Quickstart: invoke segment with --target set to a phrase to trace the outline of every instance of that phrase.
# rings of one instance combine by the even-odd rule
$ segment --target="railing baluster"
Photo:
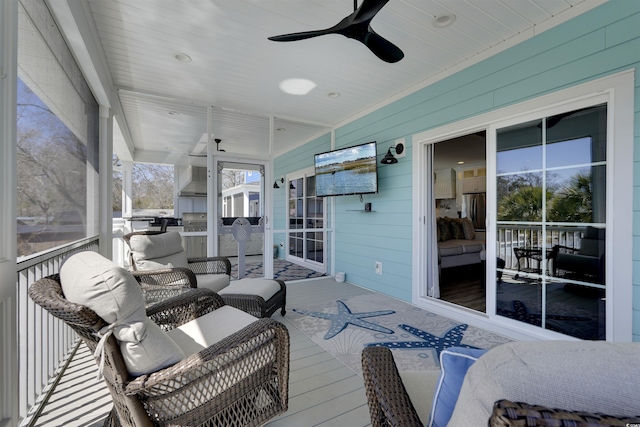
[[[28,287],[34,282],[49,275],[57,273],[62,259],[72,253],[81,250],[98,250],[98,237],[92,237],[38,255],[18,263],[17,272],[17,296],[19,339],[19,381],[20,387],[18,391],[21,426],[28,426],[33,424],[39,412],[38,408],[47,402],[39,396],[65,371],[58,369],[75,347],[76,339],[75,333],[59,319],[55,318],[31,301],[28,297]]]

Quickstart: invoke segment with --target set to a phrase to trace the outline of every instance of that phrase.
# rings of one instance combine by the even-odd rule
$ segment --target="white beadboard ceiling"
[[[296,42],[280,43],[267,40],[269,36],[331,27],[353,11],[353,0],[88,0],[67,0],[68,7],[82,11],[73,15],[84,17],[108,67],[124,116],[117,119],[134,150],[134,161],[184,162],[189,153],[206,153],[207,110],[214,138],[221,138],[220,148],[232,153],[277,156],[372,109],[448,75],[603,3],[606,0],[390,0],[371,22],[372,29],[404,50],[405,58],[394,65],[381,61],[359,42],[337,35],[328,35]],[[311,79],[318,86],[305,96],[287,95],[279,89],[279,82],[291,78]],[[436,16],[454,13],[453,25],[438,29],[432,23]],[[271,116],[274,121],[273,150],[269,153]],[[174,57],[184,53],[193,59],[190,63],[181,62]],[[340,92],[339,98],[328,97],[330,92]],[[58,0],[51,0],[50,5],[55,10]]]

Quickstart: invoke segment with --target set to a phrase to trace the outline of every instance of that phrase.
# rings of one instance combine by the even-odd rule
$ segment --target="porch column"
[[[99,167],[97,205],[98,207],[98,215],[92,215],[87,217],[99,219],[99,252],[110,260],[112,256],[113,206],[112,194],[113,180],[113,120],[110,108],[104,105],[99,105]],[[89,206],[96,206],[96,203],[89,203]]]
[[[133,214],[132,211],[132,187],[133,162],[121,160],[122,182],[122,218],[131,218]],[[132,232],[132,229],[125,232]]]
[[[18,374],[17,305],[16,268],[17,241],[16,234],[16,152],[17,133],[16,128],[17,79],[18,1],[0,1],[0,201],[0,233],[3,237],[0,241],[0,426],[18,426],[19,410],[18,395],[19,383]]]

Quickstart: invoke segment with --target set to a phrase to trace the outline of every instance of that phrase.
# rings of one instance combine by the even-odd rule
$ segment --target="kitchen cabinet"
[[[450,168],[435,172],[435,177],[434,187],[435,199],[452,199],[456,197],[456,171]]]
[[[207,236],[184,236],[183,234],[182,238],[187,258],[199,258],[207,256]]]
[[[486,167],[476,167],[478,168],[466,169],[462,171],[462,193],[475,193],[486,192]]]

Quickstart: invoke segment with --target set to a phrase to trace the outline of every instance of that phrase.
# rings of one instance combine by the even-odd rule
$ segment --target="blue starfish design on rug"
[[[435,351],[436,355],[435,360],[439,360],[440,353],[445,349],[449,347],[461,347],[475,349],[479,348],[477,347],[460,343],[464,336],[463,333],[467,328],[468,324],[461,324],[454,327],[447,331],[443,337],[436,336],[430,333],[408,325],[403,324],[398,326],[412,335],[413,335],[425,341],[386,342],[372,343],[366,344],[367,347],[378,346],[383,346],[392,349],[431,349]]]
[[[326,319],[331,321],[331,325],[324,337],[325,340],[331,339],[345,329],[349,324],[385,334],[393,334],[394,331],[376,324],[362,320],[361,319],[366,318],[394,314],[394,310],[387,310],[358,313],[352,313],[351,311],[343,301],[337,300],[338,313],[337,314],[296,309],[293,309],[294,312],[314,317]]]

